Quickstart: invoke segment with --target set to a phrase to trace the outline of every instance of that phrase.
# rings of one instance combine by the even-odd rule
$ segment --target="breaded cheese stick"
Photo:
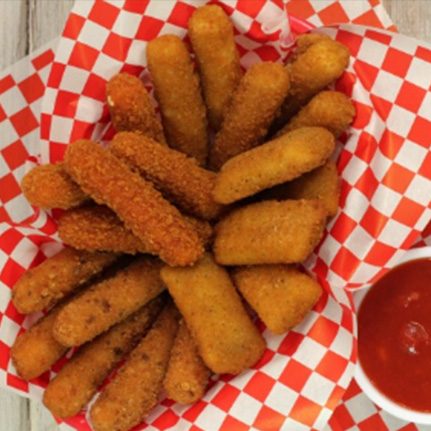
[[[57,341],[66,346],[79,346],[92,339],[127,317],[149,302],[165,289],[159,275],[161,264],[154,259],[146,257],[139,257],[129,265],[112,276],[92,286],[81,295],[71,300],[59,313],[54,323],[53,334]]]
[[[11,349],[11,358],[19,376],[26,380],[30,380],[39,376],[49,369],[53,364],[65,354],[68,348],[60,344],[52,335],[52,329],[56,318],[61,309],[60,305],[39,320],[28,330],[24,333],[18,336]]]
[[[208,151],[208,144],[206,111],[200,90],[199,78],[195,72],[193,64],[186,46],[180,38],[174,35],[162,35],[149,42],[147,46],[147,60],[150,73],[155,89],[155,94],[160,106],[164,128],[169,146],[188,155],[194,157],[201,165],[205,163]]]
[[[132,352],[130,356],[111,382],[107,386],[93,405],[90,412],[91,422],[95,431],[127,431],[142,421],[156,405],[158,401],[178,326],[178,312],[172,305],[164,309],[147,335]]]
[[[146,136],[125,132],[116,134],[109,148],[112,153],[126,163],[139,171],[144,177],[152,182],[166,197],[170,199],[182,209],[187,212],[201,218],[210,220],[216,218],[223,207],[214,201],[212,194],[212,190],[214,186],[216,174],[197,165],[196,161],[182,153],[156,143]]]
[[[233,26],[229,18],[219,5],[206,5],[196,9],[188,23],[189,35],[199,68],[203,91],[208,113],[209,123],[213,129],[218,130],[222,122],[224,113],[241,78],[242,74],[239,59],[239,54],[235,44]]]
[[[66,244],[79,250],[96,251],[112,251],[130,254],[142,253],[151,254],[157,254],[151,249],[151,245],[142,241],[138,238],[129,230],[124,225],[114,212],[107,207],[102,205],[91,205],[65,211],[58,221],[58,233],[61,240]],[[205,246],[210,244],[212,237],[212,227],[208,222],[184,215],[185,219],[196,231]]]
[[[68,146],[65,159],[65,166],[68,172],[87,194],[92,196],[97,203],[103,203],[110,207],[133,233],[142,241],[150,244],[155,252],[167,263],[173,265],[191,265],[202,255],[204,248],[196,232],[185,220],[179,211],[161,196],[152,184],[133,172],[120,160],[96,143],[91,141],[80,140]]]
[[[201,356],[208,368],[217,373],[223,373],[238,374],[256,363],[262,355],[265,348],[265,342],[248,315],[225,269],[215,263],[211,255],[207,254],[191,268],[175,268],[164,266],[161,271],[161,276],[181,313],[195,341]]]
[[[188,330],[184,320],[181,320],[172,350],[166,375],[164,381],[164,387],[168,397],[176,402],[183,404],[191,404],[202,398],[205,392],[208,382],[210,376],[210,372],[200,357],[198,353],[197,347]]]
[[[258,147],[238,155],[227,161],[217,176],[213,194],[216,201],[221,203],[228,204],[252,195],[260,191],[296,178],[324,164],[333,152],[335,148],[335,138],[327,129],[315,127],[307,127],[294,130]]]
[[[271,263],[295,263],[304,261],[310,254],[321,239],[326,221],[326,211],[322,202],[318,200],[288,200],[283,202],[271,201],[266,201],[246,206],[233,211],[218,223],[215,230],[216,235],[213,248],[216,261],[223,265],[247,265]]]
[[[322,293],[322,289],[318,282],[292,265],[259,265],[255,266],[245,267],[234,269],[233,278],[236,285],[245,299],[256,312],[268,328],[276,334],[282,334],[301,322],[305,316],[317,302]]]
[[[84,251],[80,251],[69,248],[65,248],[55,255],[49,258],[36,267],[25,272],[15,285],[12,294],[12,299],[13,303],[19,312],[25,314],[39,311],[52,306],[114,262],[119,256],[113,253],[92,253]]]
[[[80,205],[86,201],[88,197],[63,169],[63,163],[49,164],[36,166],[24,176],[21,186],[24,195],[31,204],[37,207],[48,209],[54,208],[67,209],[75,207]]]
[[[92,398],[104,380],[121,360],[126,355],[133,349],[147,330],[161,309],[163,302],[160,297],[155,299],[127,319],[111,328],[111,329],[80,349],[65,365],[49,384],[44,393],[43,400],[44,404],[56,417],[65,418],[76,415]]]
[[[298,114],[291,119],[285,126],[276,133],[275,137],[278,137],[290,131],[303,127],[323,127],[327,129],[337,138],[345,131],[352,122],[355,115],[355,109],[353,103],[345,94],[335,91],[322,91],[312,98],[309,103],[300,110]]]
[[[142,82],[138,77],[125,73],[118,73],[109,80],[106,87],[106,92],[107,104],[109,108],[112,122],[116,131],[138,131],[148,136],[161,143],[166,143],[161,123],[157,117],[149,95]]]
[[[277,63],[263,62],[252,66],[242,78],[229,106],[226,111],[224,121],[216,137],[211,151],[210,164],[212,168],[218,169],[230,158],[240,153],[248,150],[260,144],[289,90],[289,76],[286,68]]]

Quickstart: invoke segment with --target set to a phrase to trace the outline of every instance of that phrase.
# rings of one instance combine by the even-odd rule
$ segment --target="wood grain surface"
[[[40,47],[59,35],[69,11],[73,4],[73,0],[0,0],[0,38],[1,42],[0,51],[0,69],[7,67],[26,55],[33,50]],[[54,431],[58,428],[51,416],[40,403],[22,398],[14,394],[0,390],[0,431]],[[431,42],[431,0],[383,0],[384,5],[401,33]],[[341,0],[357,2],[361,0]]]

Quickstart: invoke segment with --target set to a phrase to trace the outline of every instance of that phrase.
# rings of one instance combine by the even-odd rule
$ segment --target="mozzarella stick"
[[[27,314],[45,309],[51,307],[111,264],[117,259],[118,255],[111,253],[93,253],[66,248],[54,256],[44,261],[40,265],[25,272],[15,285],[12,294],[12,300],[14,305],[20,313]]]
[[[216,373],[223,373],[238,374],[255,364],[262,355],[265,348],[265,342],[248,315],[225,269],[215,263],[210,254],[206,254],[195,266],[188,268],[174,268],[166,266],[161,269],[161,276],[180,311],[195,341],[201,356],[208,368]]]
[[[210,376],[210,372],[200,357],[195,343],[190,334],[184,321],[182,320],[173,346],[166,375],[164,381],[164,387],[168,397],[176,402],[183,404],[191,404],[197,401],[203,397]]]
[[[43,402],[53,415],[60,418],[65,418],[77,415],[93,397],[104,380],[121,360],[126,355],[133,349],[150,326],[162,307],[163,302],[161,298],[157,298],[128,318],[80,349],[65,365],[49,384],[44,393]]]
[[[212,194],[212,190],[214,186],[216,174],[198,166],[195,160],[186,156],[182,153],[161,145],[146,136],[124,132],[116,134],[109,148],[112,153],[129,165],[136,169],[147,179],[151,181],[161,193],[185,211],[198,217],[210,220],[216,218],[223,207],[214,201]]]
[[[296,178],[324,164],[333,152],[335,148],[335,138],[327,129],[315,127],[308,127],[294,130],[258,147],[231,158],[222,168],[217,177],[214,189],[214,198],[217,202],[228,204],[255,194],[260,191]]]
[[[283,202],[272,201],[266,201],[246,206],[233,211],[218,223],[215,230],[214,250],[216,261],[223,265],[247,265],[271,263],[292,263],[303,262],[310,254],[321,239],[326,222],[327,213],[322,202],[318,200],[288,200]]]
[[[352,122],[355,115],[355,109],[352,102],[345,94],[335,91],[322,91],[312,98],[310,102],[300,110],[300,112],[295,116],[281,129],[276,133],[275,137],[278,137],[288,132],[303,127],[323,127],[327,129],[337,138],[345,131]]]
[[[194,157],[201,165],[205,163],[208,151],[208,144],[206,110],[200,91],[200,86],[198,77],[194,70],[194,66],[186,46],[180,38],[174,35],[164,35],[158,37],[147,44],[147,59],[149,69],[155,90],[155,94],[160,106],[164,128],[169,146],[188,155]]]
[[[260,265],[238,268],[233,272],[233,279],[239,291],[269,329],[276,334],[282,334],[301,322],[318,300],[322,292],[321,286],[312,278],[291,265]]]
[[[160,143],[165,143],[165,139],[161,123],[157,117],[150,97],[142,82],[138,77],[125,73],[119,73],[109,80],[106,87],[106,96],[112,122],[116,131],[137,131],[149,136]]]
[[[178,327],[178,312],[172,305],[164,309],[147,335],[132,352],[130,356],[111,382],[107,386],[93,405],[90,412],[91,422],[95,431],[127,431],[142,421],[157,404],[166,372],[172,347]]]
[[[153,299],[164,290],[164,286],[159,276],[160,265],[156,260],[145,257],[139,257],[125,268],[119,271],[112,276],[92,286],[81,295],[71,300],[59,313],[54,324],[53,333],[58,342],[66,346],[79,346],[101,334],[115,324],[123,320]]]
[[[289,89],[289,76],[287,70],[280,64],[269,62],[262,62],[251,67],[242,78],[229,106],[226,111],[223,123],[217,134],[211,151],[210,164],[212,168],[218,169],[230,158],[240,153],[248,150],[260,144],[287,94]]]
[[[31,204],[37,207],[48,209],[54,208],[67,209],[75,207],[80,205],[86,201],[88,197],[63,169],[63,163],[49,164],[37,166],[27,173],[22,180],[21,187],[24,195]]]
[[[11,349],[11,358],[19,376],[26,380],[30,380],[39,376],[50,369],[53,364],[65,354],[68,348],[59,343],[53,336],[52,331],[55,320],[61,309],[60,306],[52,310],[45,316],[39,320],[28,330],[24,333],[18,336]]]
[[[233,26],[223,9],[216,5],[205,5],[197,9],[193,14],[188,23],[189,36],[199,69],[205,101],[207,106],[209,123],[213,129],[218,130],[222,122],[224,113],[241,78],[242,74],[239,59],[239,54],[235,44]]]
[[[68,172],[81,187],[87,193],[98,203],[105,204],[110,207],[133,233],[143,242],[151,244],[153,250],[167,263],[173,265],[191,265],[202,255],[204,248],[196,232],[187,222],[178,210],[162,197],[152,184],[130,170],[123,162],[94,142],[82,140],[75,142],[68,147],[65,159],[65,166]]]

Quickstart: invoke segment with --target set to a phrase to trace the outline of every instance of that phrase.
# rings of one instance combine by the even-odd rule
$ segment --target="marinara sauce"
[[[430,412],[431,408],[431,259],[418,259],[399,265],[390,271],[372,286],[361,304],[358,315],[358,347],[359,359],[364,372],[378,390],[396,403],[417,411]]]

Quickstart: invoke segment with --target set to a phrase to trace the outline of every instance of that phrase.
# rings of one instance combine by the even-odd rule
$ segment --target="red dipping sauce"
[[[431,412],[431,259],[418,259],[399,265],[390,271],[372,286],[361,304],[358,315],[358,353],[362,369],[369,379],[380,392],[398,404],[417,411]]]

